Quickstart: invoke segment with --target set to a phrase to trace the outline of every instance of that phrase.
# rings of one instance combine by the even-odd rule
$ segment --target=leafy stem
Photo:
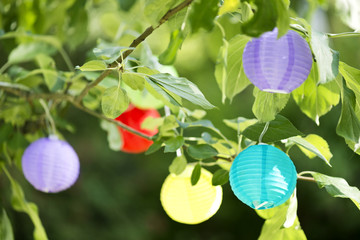
[[[138,45],[144,41],[147,37],[151,35],[154,30],[158,28],[164,23],[167,21],[174,15],[186,7],[190,5],[193,1],[194,0],[185,0],[185,1],[181,3],[175,7],[166,12],[164,16],[160,19],[158,25],[154,27],[152,26],[148,27],[142,34],[135,39],[133,41],[130,45],[128,50],[127,50],[115,61],[107,67],[112,68],[119,64],[121,64],[123,61],[125,59],[133,52]],[[75,100],[79,104],[83,98],[89,91],[89,90],[97,85],[107,76],[111,73],[111,70],[105,70],[96,80],[90,83],[86,86]]]

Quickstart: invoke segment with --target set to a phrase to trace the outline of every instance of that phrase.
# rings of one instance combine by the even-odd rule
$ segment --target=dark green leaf
[[[213,175],[212,180],[212,185],[216,186],[217,185],[223,185],[227,183],[229,179],[229,172],[226,170],[222,169],[218,169]]]
[[[336,133],[346,139],[355,143],[355,152],[360,146],[360,122],[356,115],[355,110],[354,111],[356,102],[355,95],[351,90],[346,87],[346,85],[343,85],[342,96],[342,109],[340,118],[336,129]]]
[[[359,209],[360,211],[360,192],[358,188],[356,187],[349,186],[349,185],[345,179],[341,178],[328,176],[320,173],[308,171],[305,173],[308,173],[312,175],[320,188],[321,188],[325,187],[326,191],[332,196],[335,197],[348,198],[353,201],[353,202]]]
[[[149,155],[159,150],[162,146],[162,142],[158,141],[157,141],[153,143],[148,149],[145,153],[145,155]]]
[[[129,99],[127,95],[126,91],[121,88],[114,86],[114,87],[107,88],[103,94],[101,102],[103,112],[106,117],[114,119],[115,118],[121,115],[128,107],[129,103]]]
[[[11,223],[6,213],[5,209],[2,209],[2,211],[0,219],[0,239],[3,240],[14,240],[13,231]]]
[[[286,105],[291,94],[271,93],[262,91],[257,88],[254,88],[254,92],[253,92],[255,99],[255,101],[253,105],[252,110],[257,119],[261,122],[267,122],[272,120],[275,119],[276,114],[280,112]]]
[[[167,48],[159,57],[159,62],[162,64],[166,65],[170,65],[174,63],[175,61],[178,50],[180,49],[183,42],[185,38],[182,31],[178,29],[171,33],[170,40],[169,44]]]
[[[103,120],[100,125],[102,129],[106,131],[107,133],[107,139],[109,146],[110,149],[114,151],[120,151],[121,148],[123,144],[122,138],[119,131],[117,126],[114,124],[107,121]]]
[[[217,155],[218,153],[218,151],[214,148],[211,146],[207,144],[201,144],[197,145],[190,145],[187,150],[188,154],[192,157],[196,159],[204,159],[211,158]]]
[[[324,115],[331,110],[332,107],[338,104],[340,97],[340,92],[338,87],[336,81],[332,81],[324,84],[317,85],[319,77],[318,73],[317,64],[314,62],[311,71],[307,80],[298,88],[293,91],[292,95],[295,101],[302,111],[319,125],[319,118]]]
[[[185,169],[187,164],[187,160],[186,160],[185,156],[181,155],[182,156],[175,157],[170,166],[169,167],[169,172],[177,175],[181,174]]]
[[[214,20],[218,12],[219,6],[218,7],[219,1],[217,0],[195,0],[190,10],[189,17],[192,32],[195,33],[201,28],[205,29],[205,30],[209,31],[213,28],[214,24]]]
[[[131,8],[136,2],[136,0],[118,0],[118,2],[122,10],[127,11],[129,11]]]
[[[279,141],[283,139],[286,139],[290,137],[299,135],[303,135],[288,119],[280,115],[277,115],[275,119],[276,120],[271,121],[269,125],[268,129],[264,135],[262,141],[266,143]],[[248,138],[254,141],[257,141],[264,128],[265,124],[266,123],[257,123],[255,124],[250,126],[244,130],[243,135]]]
[[[196,185],[200,178],[201,174],[201,166],[198,162],[198,164],[196,164],[192,172],[191,177],[191,184],[192,186]]]
[[[252,18],[242,26],[242,29],[245,34],[249,36],[258,37],[264,32],[273,30],[275,26],[279,29],[278,36],[279,38],[286,33],[289,28],[290,20],[289,16],[288,5],[289,1],[285,0],[254,0],[257,7],[257,10]]]
[[[165,142],[165,147],[164,151],[165,153],[170,152],[174,152],[181,147],[184,143],[184,138],[181,136],[177,136],[175,137],[170,139],[166,141]]]
[[[315,82],[323,84],[335,79],[339,72],[339,53],[333,50],[329,47],[329,43],[328,38],[325,34],[312,31],[311,40],[311,45],[313,52],[315,56],[316,62],[318,69],[318,80]]]
[[[206,99],[202,93],[195,84],[191,82],[185,78],[179,77],[175,77],[169,74],[156,74],[148,77],[148,78],[160,85],[165,89],[189,101],[206,109],[211,109],[215,107],[209,102]]]
[[[224,39],[224,43],[220,50],[215,71],[215,76],[218,84],[222,92],[222,101],[224,102],[226,97],[231,100],[237,94],[243,91],[250,83],[244,72],[242,62],[242,56],[246,43],[251,39],[244,35],[237,35],[228,42]]]

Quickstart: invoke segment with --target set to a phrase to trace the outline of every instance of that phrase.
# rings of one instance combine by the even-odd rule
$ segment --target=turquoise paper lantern
[[[235,159],[230,170],[230,183],[232,190],[239,200],[251,207],[255,209],[266,209],[278,206],[285,202],[292,194],[295,188],[297,179],[297,173],[294,165],[292,161],[285,153],[273,146],[264,144],[250,146],[240,153]]]

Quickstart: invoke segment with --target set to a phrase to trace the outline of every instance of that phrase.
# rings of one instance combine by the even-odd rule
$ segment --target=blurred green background
[[[255,239],[259,236],[263,220],[251,209],[239,201],[232,193],[229,184],[223,186],[224,193],[222,206],[216,215],[206,222],[194,226],[181,224],[171,220],[162,209],[159,198],[161,185],[168,174],[168,168],[175,154],[156,153],[148,156],[142,154],[134,155],[111,151],[108,146],[105,132],[100,128],[98,119],[70,107],[64,115],[69,122],[73,123],[76,129],[75,133],[62,132],[79,155],[81,164],[81,173],[78,181],[70,190],[57,194],[47,194],[36,191],[24,179],[21,172],[15,171],[16,177],[22,184],[28,200],[37,203],[43,223],[51,240],[62,240],[123,239],[127,240],[150,239],[185,239],[189,240],[208,239],[212,240]],[[149,24],[143,17],[143,1],[118,0],[66,1],[52,1],[0,0],[0,27],[6,32],[20,28],[40,34],[53,34],[62,39],[74,65],[82,65],[89,56],[99,38],[125,46],[129,45],[134,37],[132,31],[142,32]],[[201,32],[187,38],[179,53],[175,64],[180,76],[186,77],[197,84],[209,101],[219,108],[208,112],[206,118],[211,120],[229,139],[236,140],[236,133],[224,125],[222,120],[235,118],[239,116],[253,118],[251,107],[253,102],[252,87],[248,88],[230,103],[222,104],[220,91],[213,76],[217,53],[221,43],[221,37],[218,27],[209,33]],[[297,186],[299,206],[298,214],[301,225],[309,239],[356,239],[360,234],[360,220],[358,210],[350,200],[330,197],[325,190],[319,190],[315,183],[300,181]],[[296,127],[306,134],[315,133],[326,139],[334,156],[331,162],[333,168],[329,168],[319,159],[308,160],[296,147],[290,151],[290,155],[298,171],[312,170],[333,176],[344,177],[351,185],[360,187],[360,158],[347,147],[343,139],[336,135],[335,130],[340,113],[340,106],[335,107],[330,113],[320,119],[320,127],[305,116],[291,99],[281,114],[289,118]],[[32,239],[33,226],[27,215],[10,210],[8,182],[2,174],[0,178],[1,196],[1,203],[7,210],[15,232],[15,239]],[[316,30],[329,32],[342,32],[351,31],[341,23],[333,8],[329,5],[327,9],[319,9],[314,12],[312,23]],[[360,38],[336,39],[331,42],[333,48],[339,51],[341,60],[354,67],[360,68]],[[165,50],[169,40],[169,26],[165,24],[151,35],[148,41],[155,55]],[[1,40],[0,45],[0,67],[4,64],[10,51],[16,46],[14,40]],[[304,0],[293,0],[291,6],[299,15],[305,17],[310,5]],[[226,27],[232,36],[238,32],[238,25],[229,23]],[[66,69],[65,63],[61,60],[60,56],[56,56],[57,69]],[[118,38],[120,31],[126,31],[124,37]]]

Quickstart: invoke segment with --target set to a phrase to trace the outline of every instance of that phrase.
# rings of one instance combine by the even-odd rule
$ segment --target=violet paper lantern
[[[261,90],[274,93],[289,93],[301,85],[307,78],[310,72],[312,65],[312,55],[308,44],[297,32],[290,30],[283,36],[279,39],[277,39],[278,31],[276,27],[273,31],[264,33],[258,38],[254,38],[246,44],[243,54],[243,66],[245,74],[253,84]]]
[[[297,179],[297,173],[294,165],[290,158],[285,153],[273,146],[265,144],[260,144],[251,146],[242,151],[235,159],[230,170],[230,184],[232,190],[239,200],[251,207],[255,209],[266,209],[278,206],[285,202],[292,194],[295,188]]]
[[[77,155],[73,148],[67,142],[60,140],[55,137],[51,137],[47,138],[41,138],[31,143],[25,151],[22,157],[22,168],[26,179],[38,190],[45,192],[50,192],[55,193],[67,189],[75,183],[79,175],[80,163]]]

